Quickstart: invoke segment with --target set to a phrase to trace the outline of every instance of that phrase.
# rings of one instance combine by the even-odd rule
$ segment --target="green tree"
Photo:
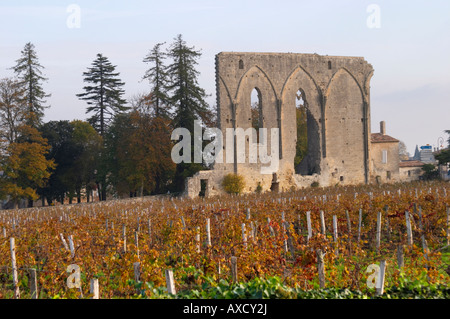
[[[154,113],[156,117],[162,116],[168,118],[170,114],[170,105],[167,86],[168,86],[169,80],[167,68],[164,64],[164,60],[168,54],[161,50],[161,46],[165,43],[157,43],[142,61],[152,65],[146,72],[143,78],[148,80],[152,87],[149,95],[148,95],[150,103],[143,104],[154,108]]]
[[[44,115],[44,109],[47,108],[45,98],[50,97],[50,94],[46,94],[41,84],[49,79],[43,76],[42,70],[44,67],[40,64],[33,44],[29,42],[25,46],[21,52],[22,56],[16,61],[16,65],[12,68],[18,77],[20,84],[24,87],[26,94],[28,118],[27,119],[27,124],[36,128],[42,123],[42,119]]]
[[[77,150],[72,142],[73,128],[67,120],[63,120],[59,121],[50,121],[43,124],[40,128],[41,134],[48,142],[50,149],[46,156],[47,160],[52,160],[55,162],[56,166],[49,178],[46,185],[38,190],[38,194],[42,196],[44,206],[44,198],[46,198],[48,205],[52,205],[55,199],[64,204],[64,199],[70,188],[69,181],[70,183],[69,173],[74,163],[75,158],[78,154]]]
[[[74,197],[77,196],[77,202],[81,202],[81,192],[84,188],[89,200],[91,188],[95,185],[94,174],[96,167],[98,153],[102,146],[101,137],[88,122],[77,120],[72,121],[50,121],[41,126],[41,130],[43,137],[47,139],[51,147],[50,151],[47,155],[47,159],[53,159],[57,166],[50,177],[46,186],[38,191],[40,195],[47,198],[48,205],[51,205],[55,199],[63,203],[66,196],[69,196],[69,203],[71,203]]]
[[[424,164],[422,167],[423,172],[424,170],[423,176],[422,174],[424,180],[431,180],[435,179],[439,177],[439,173],[435,165],[433,164]]]
[[[73,128],[72,141],[77,151],[77,155],[74,160],[73,166],[71,167],[70,174],[72,182],[72,189],[74,190],[77,197],[77,202],[81,203],[81,193],[82,189],[85,189],[88,203],[90,199],[90,192],[96,187],[95,180],[95,173],[97,169],[97,161],[103,145],[103,139],[88,122],[78,120],[70,121],[70,124]]]
[[[119,73],[115,72],[116,66],[112,65],[108,59],[101,54],[97,54],[97,58],[92,62],[92,67],[88,68],[88,71],[83,73],[84,81],[90,84],[83,88],[85,92],[77,95],[81,100],[87,101],[88,106],[86,112],[94,114],[87,120],[103,138],[108,127],[115,116],[129,109],[126,105],[126,100],[122,98],[124,91],[122,88],[125,84],[118,78]],[[106,150],[99,151],[98,165],[96,177],[100,200],[106,200],[107,176],[108,172],[106,166],[107,159],[104,155]]]
[[[439,162],[439,164],[443,165],[449,163],[450,163],[450,130],[446,130],[445,132],[449,135],[448,144],[448,148],[444,150],[442,150],[438,155],[437,153],[436,158]]]
[[[174,40],[169,49],[168,54],[172,61],[167,70],[170,77],[170,82],[168,88],[171,93],[170,100],[174,108],[174,114],[172,124],[173,127],[179,127],[188,129],[192,136],[194,136],[194,120],[200,120],[206,126],[211,125],[213,121],[212,113],[206,101],[207,93],[198,85],[198,78],[199,72],[196,70],[197,60],[202,54],[193,47],[189,47],[179,34]],[[185,178],[191,176],[198,171],[204,168],[200,163],[182,163],[177,164],[176,172],[173,183],[172,191],[181,191],[184,187]],[[194,152],[194,147],[192,147],[192,152]]]
[[[199,72],[195,68],[198,63],[197,60],[201,55],[200,51],[196,51],[194,47],[188,47],[186,43],[182,38],[182,35],[178,35],[172,44],[167,55],[174,61],[168,67],[168,72],[171,80],[168,88],[171,93],[171,103],[175,108],[173,126],[187,128],[192,134],[194,130],[194,120],[200,120],[207,125],[210,123],[212,116],[211,112],[205,99],[207,96],[204,89],[199,86],[198,81]]]
[[[135,110],[135,111],[117,116],[106,136],[106,142],[110,160],[110,178],[118,195],[127,194],[131,196],[138,196],[167,192],[167,186],[173,175],[175,168],[175,164],[171,159],[171,146],[169,121],[162,117],[158,117]]]
[[[125,91],[121,88],[125,85],[118,77],[120,73],[115,72],[116,66],[112,65],[108,59],[101,54],[97,54],[97,58],[92,62],[92,67],[88,68],[88,71],[83,73],[84,81],[91,84],[83,87],[85,92],[75,95],[82,100],[86,100],[88,105],[86,114],[93,113],[88,121],[103,137],[108,125],[116,114],[120,113],[127,110],[126,101],[122,97]]]

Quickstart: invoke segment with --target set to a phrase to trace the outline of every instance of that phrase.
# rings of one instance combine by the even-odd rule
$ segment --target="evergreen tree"
[[[28,107],[27,125],[37,128],[42,123],[42,119],[44,115],[44,109],[47,108],[45,98],[50,97],[50,94],[45,93],[42,87],[42,82],[49,80],[44,77],[41,70],[44,67],[39,63],[35,48],[33,44],[29,42],[25,46],[21,52],[22,56],[16,61],[16,65],[12,68],[16,74],[20,84],[24,87]]]
[[[151,105],[154,110],[154,114],[157,118],[161,116],[168,118],[170,113],[170,109],[169,97],[167,93],[167,86],[169,81],[168,77],[167,68],[164,64],[163,60],[167,57],[167,53],[161,51],[161,47],[165,43],[157,43],[144,59],[143,62],[150,63],[153,65],[146,72],[143,78],[148,79],[152,87],[149,97],[150,103],[144,105]]]
[[[85,93],[75,95],[82,100],[86,100],[88,105],[86,113],[94,113],[87,121],[103,136],[106,130],[108,125],[116,114],[127,110],[126,102],[122,97],[125,91],[121,88],[125,84],[118,78],[119,73],[115,71],[116,66],[112,65],[108,59],[101,54],[97,54],[97,58],[92,62],[92,67],[88,68],[88,71],[83,73],[84,81],[91,84],[83,87]]]
[[[187,128],[193,135],[194,129],[194,120],[202,120],[204,124],[209,124],[211,120],[212,116],[205,99],[207,96],[204,90],[198,84],[198,77],[199,73],[195,68],[198,63],[197,60],[201,55],[200,51],[196,51],[194,47],[188,47],[186,43],[182,38],[182,35],[178,35],[169,50],[168,55],[173,61],[168,67],[167,71],[171,78],[168,88],[171,93],[171,103],[175,108],[175,112],[173,122],[173,126]]]
[[[196,51],[194,47],[188,47],[180,34],[175,39],[168,52],[168,56],[172,59],[172,64],[169,65],[167,71],[170,76],[170,83],[168,88],[171,93],[171,104],[175,107],[172,123],[173,127],[187,128],[194,138],[194,120],[201,120],[204,125],[210,125],[212,121],[212,113],[205,100],[207,96],[204,90],[198,84],[198,77],[199,73],[195,68],[198,63],[197,60],[201,55],[200,51]],[[172,190],[176,192],[183,190],[185,179],[191,176],[200,170],[206,168],[200,163],[182,163],[177,164],[173,184]],[[195,147],[191,147],[192,154]],[[194,146],[194,140],[190,141]],[[194,159],[193,153],[190,158]]]

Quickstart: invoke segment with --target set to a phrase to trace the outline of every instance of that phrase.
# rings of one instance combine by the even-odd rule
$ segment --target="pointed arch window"
[[[259,89],[255,87],[252,91],[251,94],[251,127],[253,127],[256,131],[256,136],[254,140],[255,142],[259,142],[259,129],[263,127],[264,127],[263,122],[262,102],[261,93]]]
[[[296,94],[295,100],[296,110],[296,125],[297,131],[296,154],[294,160],[294,165],[296,169],[296,173],[300,173],[300,164],[307,154],[308,150],[308,114],[306,98],[304,91],[301,89],[299,89]]]

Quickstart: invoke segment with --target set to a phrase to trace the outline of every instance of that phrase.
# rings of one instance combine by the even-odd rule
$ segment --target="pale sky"
[[[207,99],[211,105],[215,104],[215,55],[221,51],[317,53],[323,55],[362,56],[374,67],[375,72],[371,82],[371,120],[372,132],[379,132],[379,121],[386,120],[387,134],[405,142],[410,153],[414,153],[415,146],[429,144],[436,148],[439,137],[448,138],[444,131],[450,127],[450,1],[362,1],[339,0],[315,1],[288,0],[268,1],[263,0],[197,1],[132,1],[40,1],[0,0],[0,78],[14,75],[8,68],[13,66],[25,44],[31,41],[35,46],[40,63],[45,67],[44,75],[50,79],[44,85],[45,92],[53,94],[47,101],[52,106],[46,110],[44,121],[86,119],[86,102],[78,100],[75,94],[83,92],[83,74],[99,52],[105,55],[117,68],[121,78],[125,82],[126,98],[148,91],[150,85],[141,79],[148,65],[142,62],[143,58],[157,42],[171,43],[177,34],[182,34],[187,44],[201,50],[198,68],[200,72],[199,83],[211,96]],[[375,13],[368,7],[373,4],[379,8],[379,20],[371,20]],[[379,27],[370,28],[367,20],[379,22]],[[77,12],[71,9],[80,8],[79,20],[74,19]]]

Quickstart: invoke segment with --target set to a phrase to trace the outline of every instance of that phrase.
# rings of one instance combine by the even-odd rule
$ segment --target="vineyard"
[[[42,299],[55,298],[279,298],[309,298],[316,293],[319,298],[333,298],[333,293],[351,293],[354,298],[386,296],[411,284],[433,290],[442,298],[450,298],[448,284],[450,280],[449,236],[450,184],[441,182],[421,182],[395,185],[316,188],[276,194],[256,194],[192,200],[172,197],[150,197],[51,207],[0,211],[0,298]],[[372,268],[381,270],[384,276],[373,275]],[[376,287],[369,282],[372,275]],[[381,291],[378,277],[383,279]]]

